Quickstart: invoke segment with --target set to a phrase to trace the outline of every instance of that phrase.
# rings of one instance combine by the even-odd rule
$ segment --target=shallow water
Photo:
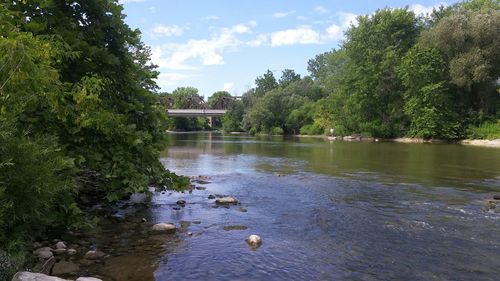
[[[498,280],[500,261],[500,214],[486,211],[485,200],[500,192],[500,149],[451,145],[382,143],[327,141],[322,139],[231,136],[206,134],[171,134],[169,149],[164,152],[161,159],[166,167],[178,173],[191,176],[208,176],[210,183],[201,185],[207,190],[195,190],[191,193],[167,193],[155,195],[150,212],[153,222],[184,222],[186,231],[177,246],[162,254],[154,270],[155,280]],[[225,194],[234,196],[242,202],[237,206],[215,208],[214,200],[207,199],[208,194]],[[263,239],[263,245],[253,251],[244,241],[249,234],[259,234]],[[173,210],[178,199],[186,199],[187,205],[179,210]]]

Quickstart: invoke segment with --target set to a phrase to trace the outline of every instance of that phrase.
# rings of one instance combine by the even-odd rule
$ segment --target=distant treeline
[[[348,29],[339,48],[316,56],[307,63],[310,76],[302,78],[292,70],[285,69],[279,81],[270,70],[256,79],[256,87],[244,94],[242,100],[233,104],[232,109],[223,119],[223,128],[228,131],[247,131],[251,133],[282,134],[323,134],[333,127],[336,134],[345,135],[357,134],[376,137],[392,138],[401,136],[444,139],[477,138],[500,138],[500,0],[472,0],[437,9],[431,15],[419,16],[406,8],[400,9],[389,8],[378,10],[372,14],[358,17],[357,22]]]

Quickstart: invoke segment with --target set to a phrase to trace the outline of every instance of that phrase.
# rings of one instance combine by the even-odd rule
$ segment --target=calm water
[[[182,237],[174,249],[162,255],[154,273],[156,280],[500,280],[500,213],[487,212],[484,201],[500,191],[500,149],[449,145],[342,142],[303,138],[265,138],[242,136],[225,136],[218,134],[173,134],[167,151],[163,153],[162,161],[169,169],[185,175],[210,177],[206,190],[195,190],[191,193],[168,193],[155,195],[151,212],[154,222],[184,222],[184,228],[193,234],[177,234]],[[225,194],[234,196],[241,201],[241,205],[228,208],[214,208],[214,200],[207,199],[208,194]],[[254,251],[244,241],[249,234],[259,234],[263,239],[263,245]],[[187,205],[179,210],[174,209],[177,199],[186,199]],[[224,226],[245,225],[245,230],[224,230]]]

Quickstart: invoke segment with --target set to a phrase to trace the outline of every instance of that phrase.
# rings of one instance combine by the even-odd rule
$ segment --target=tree
[[[386,9],[377,11],[371,15],[358,17],[359,24],[350,28],[346,34],[347,38],[343,46],[348,57],[349,64],[346,68],[343,79],[344,87],[340,87],[341,91],[340,95],[348,98],[346,102],[350,112],[343,113],[354,114],[358,128],[358,133],[366,133],[380,137],[392,137],[398,135],[400,131],[404,129],[406,120],[403,110],[402,102],[403,88],[400,81],[395,72],[395,67],[408,50],[414,45],[421,30],[420,25],[414,14],[406,9]]]
[[[480,122],[496,114],[500,105],[500,98],[497,92],[497,82],[500,77],[500,30],[496,27],[500,26],[500,9],[480,9],[471,4],[478,2],[492,3],[494,1],[472,1],[464,3],[464,7],[473,6],[475,10],[461,9],[453,12],[448,16],[442,19],[431,29],[423,33],[420,43],[424,46],[437,49],[443,56],[448,67],[450,82],[460,94],[457,98],[458,103],[461,107],[462,115]]]
[[[234,99],[229,92],[225,91],[218,91],[214,93],[208,99],[208,104],[210,108],[215,109],[226,109],[230,108],[234,101]]]
[[[266,93],[274,89],[278,86],[278,84],[276,80],[272,71],[268,70],[267,71],[267,72],[261,76],[257,77],[255,81],[256,86],[255,90],[255,94],[260,97],[264,95]]]
[[[296,72],[292,69],[285,69],[284,71],[283,69],[282,75],[279,81],[279,85],[283,87],[285,87],[289,85],[289,84],[293,82],[300,81],[301,79],[300,75],[295,73]]]
[[[405,112],[409,117],[411,122],[410,126],[409,135],[426,138],[433,138],[455,139],[462,136],[460,133],[461,126],[453,104],[453,97],[448,86],[446,64],[444,60],[436,49],[429,49],[416,46],[407,53],[398,67],[398,73],[406,89],[404,98],[405,102],[404,108]]]

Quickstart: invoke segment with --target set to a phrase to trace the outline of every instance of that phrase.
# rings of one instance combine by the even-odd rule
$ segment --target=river
[[[191,193],[167,193],[154,195],[150,215],[155,222],[173,222],[179,224],[182,220],[189,231],[175,248],[161,256],[154,273],[156,280],[498,280],[500,261],[500,214],[485,209],[485,200],[500,192],[500,149],[438,144],[411,144],[329,141],[323,139],[270,137],[228,136],[214,133],[171,134],[168,150],[163,153],[161,159],[165,166],[178,173],[191,176],[207,176],[209,183],[203,185],[207,190],[195,190]],[[234,195],[241,203],[237,206],[215,208],[214,200],[206,199],[211,194]],[[245,242],[245,238],[251,234],[260,235],[264,241],[261,247],[252,250]],[[180,199],[188,201],[185,207],[175,210],[175,202]],[[238,226],[231,230],[224,230],[229,226]]]

